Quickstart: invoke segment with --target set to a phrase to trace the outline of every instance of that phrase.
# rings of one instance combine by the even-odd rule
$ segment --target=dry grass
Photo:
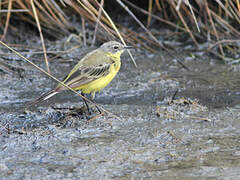
[[[164,24],[172,30],[188,33],[197,49],[203,40],[209,42],[209,46],[208,51],[224,59],[229,48],[236,49],[239,51],[240,23],[240,0],[234,0],[223,1],[217,0],[213,1],[201,0],[196,0],[192,1],[186,0],[148,0],[148,6],[139,4],[134,4],[129,0],[116,0],[114,5],[118,4],[119,8],[128,13],[129,18],[133,18],[136,23],[142,28],[143,32],[140,34],[131,30],[129,27],[125,27],[119,22],[111,22],[111,18],[104,8],[105,3],[113,3],[112,1],[96,0],[62,0],[58,1],[54,0],[50,1],[44,0],[2,0],[0,3],[1,30],[0,39],[4,39],[10,27],[10,19],[17,15],[23,21],[37,26],[41,35],[41,30],[53,36],[57,34],[67,35],[74,29],[69,20],[70,12],[75,14],[81,16],[83,29],[82,30],[84,35],[86,21],[93,27],[94,31],[92,44],[94,44],[96,39],[103,40],[107,40],[115,38],[123,38],[129,44],[134,46],[141,45],[141,48],[154,52],[154,47],[162,47],[162,45],[153,34],[151,30],[151,25],[159,23]],[[141,14],[141,19],[136,16],[136,12]],[[47,66],[47,61],[45,56],[46,64]]]

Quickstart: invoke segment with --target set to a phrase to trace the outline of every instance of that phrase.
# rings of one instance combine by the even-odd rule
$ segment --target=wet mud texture
[[[164,179],[178,177],[177,179],[240,179],[240,147],[239,143],[240,135],[240,100],[239,95],[240,73],[232,72],[230,67],[211,59],[205,55],[197,56],[189,60],[188,53],[181,52],[179,56],[191,71],[187,71],[165,53],[160,51],[151,57],[138,52],[133,52],[139,67],[135,68],[126,54],[122,58],[122,66],[118,75],[109,86],[97,95],[96,102],[119,118],[106,114],[102,116],[93,110],[91,115],[86,114],[81,98],[70,92],[64,92],[55,96],[48,101],[25,111],[24,104],[54,87],[56,83],[21,60],[17,57],[4,57],[4,62],[13,67],[20,70],[11,72],[1,67],[0,74],[1,79],[0,90],[0,169],[1,179],[101,179],[160,178]],[[81,56],[92,49],[81,48],[74,53],[50,62],[51,73],[61,79],[75,64],[77,60],[67,61],[71,57]],[[42,67],[46,67],[39,59],[33,56],[29,58]]]

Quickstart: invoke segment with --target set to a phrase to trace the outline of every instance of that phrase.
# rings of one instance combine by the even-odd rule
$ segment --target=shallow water
[[[90,116],[78,109],[83,105],[81,99],[70,92],[64,92],[52,98],[48,101],[25,111],[24,104],[57,85],[54,81],[38,72],[29,65],[17,59],[6,61],[10,64],[25,69],[18,73],[12,74],[0,71],[2,82],[0,86],[0,128],[1,132],[0,141],[0,174],[3,179],[29,179],[33,178],[42,179],[108,179],[112,178],[123,179],[145,178],[180,179],[240,179],[240,147],[239,143],[240,129],[240,115],[239,111],[240,105],[240,73],[231,71],[230,67],[211,59],[206,54],[189,60],[188,53],[181,52],[180,57],[191,71],[187,71],[165,53],[160,51],[153,56],[147,56],[138,52],[133,52],[139,67],[135,68],[126,54],[122,57],[123,61],[121,69],[118,75],[110,85],[97,95],[96,102],[113,114],[95,117],[97,111]],[[64,77],[75,63],[60,62],[56,60],[50,63],[52,74],[58,77]],[[80,49],[80,56],[91,49]],[[35,61],[43,67],[42,63]]]

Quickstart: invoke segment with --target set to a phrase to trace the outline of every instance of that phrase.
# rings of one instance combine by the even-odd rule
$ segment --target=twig
[[[226,13],[227,14],[232,18],[233,18],[233,17],[229,11],[227,9],[222,3],[221,1],[217,0],[215,0],[224,10]]]
[[[103,8],[99,8],[98,15],[95,26],[94,33],[91,46],[93,46],[95,44],[96,36],[97,31],[100,20],[100,18],[102,13],[102,9]],[[104,2],[104,0],[101,0],[101,4],[100,2],[101,7],[103,6]]]
[[[10,12],[29,12],[29,10],[27,9],[11,9]],[[5,13],[10,11],[8,10],[2,9],[1,11],[0,9],[0,13]],[[13,0],[11,0],[11,1],[12,1]]]
[[[189,6],[191,13],[193,16],[193,18],[198,30],[198,32],[200,32],[200,28],[199,27],[194,13],[191,5],[189,2],[189,0],[185,0],[184,2]]]
[[[187,116],[190,118],[201,120],[211,122],[213,120],[206,118],[205,118],[194,116]]]
[[[178,16],[186,29],[193,41],[196,47],[200,47],[199,46],[196,40],[188,26],[183,17],[181,12],[179,10],[175,11],[177,12]],[[171,1],[173,7],[176,7],[175,3],[173,2],[175,1]]]
[[[84,46],[88,45],[86,43],[86,34],[85,25],[85,21],[84,17],[81,17],[82,29],[83,43]]]
[[[240,38],[239,40],[222,40],[217,42],[209,47],[207,50],[208,51],[215,47],[216,46],[220,45],[218,44],[231,43],[240,42]]]
[[[56,53],[59,53],[57,55],[49,59],[49,61],[51,61],[62,55],[66,53],[68,53],[74,50],[75,49],[80,48],[80,45],[77,45],[73,47],[64,51],[56,51]]]
[[[231,33],[236,37],[239,37],[240,36],[240,32],[232,26],[225,20],[220,17],[220,16],[215,13],[213,12],[215,11],[211,11],[211,13],[217,20],[221,22],[221,23],[218,24],[222,25],[226,25],[221,27],[225,28],[226,28],[226,27],[230,29]]]
[[[99,114],[98,114],[87,121],[90,122],[104,115],[104,113],[102,112]]]
[[[8,10],[6,22],[5,24],[3,36],[2,35],[1,39],[2,41],[5,37],[7,33],[8,28],[10,19],[12,6],[12,0],[9,0],[8,5]]]
[[[88,5],[88,6],[87,6],[83,4],[80,0],[78,0],[78,3],[91,15],[93,16],[91,17],[87,17],[92,20],[96,20],[97,18],[93,12],[89,9],[89,3],[90,2],[86,1],[83,2],[88,3]],[[105,31],[109,33],[108,34],[112,36],[113,38],[114,36],[111,31],[111,29],[108,29],[100,20],[99,23],[104,30],[107,30]],[[74,8],[78,8],[74,6],[75,5],[70,3],[70,2],[69,0],[68,4],[69,2],[71,6]]]
[[[219,37],[214,23],[213,22],[212,16],[210,11],[208,7],[208,2],[205,0],[204,1],[205,6],[209,19],[209,20],[213,29],[216,39],[219,41]],[[219,47],[219,48],[222,56],[226,56],[224,54],[224,52],[221,44]]]
[[[116,0],[129,14],[129,15],[133,17],[135,21],[139,24],[141,28],[143,28],[152,39],[159,44],[163,45],[153,36],[153,35],[142,23],[132,12],[133,11],[130,11],[128,7],[120,0]]]
[[[152,15],[151,17],[152,13],[152,7],[153,3],[152,0],[149,0],[148,13],[149,11],[147,22],[147,27],[151,26],[150,25],[151,19]]]
[[[151,14],[151,17],[156,19],[160,21],[161,22],[166,23],[166,24],[175,28],[177,28],[185,32],[187,32],[186,29],[183,28],[176,25],[176,24],[161,18],[153,14]],[[125,2],[130,6],[147,15],[149,14],[149,12],[141,8],[130,2],[126,0],[122,0]]]
[[[40,24],[36,10],[33,0],[31,0],[31,4],[33,9],[33,11],[37,25],[39,31],[42,44],[42,46],[44,53],[44,57],[47,70],[50,75],[50,72],[48,60],[46,52],[46,49],[43,36],[42,33],[41,27]]]

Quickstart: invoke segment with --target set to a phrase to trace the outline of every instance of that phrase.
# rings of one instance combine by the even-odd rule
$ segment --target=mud
[[[0,70],[1,83],[0,90],[0,169],[1,179],[125,179],[153,178],[172,179],[233,179],[240,179],[240,148],[239,143],[240,115],[239,111],[240,105],[240,72],[232,70],[230,66],[224,64],[203,53],[198,57],[199,52],[192,52],[195,56],[190,56],[189,52],[179,51],[178,56],[190,70],[189,72],[163,51],[159,50],[156,54],[150,56],[138,51],[132,51],[139,68],[135,68],[127,54],[123,54],[121,70],[112,83],[96,96],[96,102],[112,114],[99,115],[95,109],[89,117],[84,107],[80,97],[70,92],[64,92],[39,105],[26,110],[25,104],[47,91],[56,86],[56,82],[39,72],[30,65],[14,55],[1,55],[5,63],[20,70],[12,73],[6,70]],[[94,48],[80,47],[49,62],[52,74],[58,78],[64,77],[77,61],[77,57],[81,57]],[[41,67],[45,68],[40,57],[28,53],[28,57]],[[64,47],[59,45],[56,49]]]

